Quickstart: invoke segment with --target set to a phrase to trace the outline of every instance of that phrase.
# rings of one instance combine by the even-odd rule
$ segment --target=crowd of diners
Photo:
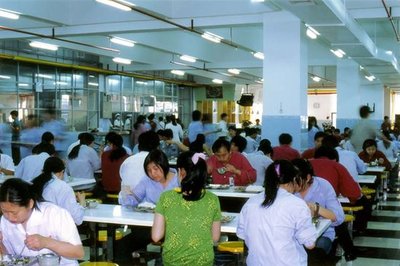
[[[340,194],[349,199],[350,205],[363,206],[363,210],[357,212],[353,230],[355,236],[365,234],[373,202],[362,195],[357,176],[366,172],[367,164],[383,166],[391,173],[390,190],[394,187],[398,169],[389,162],[397,158],[398,142],[386,118],[380,130],[369,119],[369,106],[361,106],[360,111],[360,120],[351,130],[346,128],[341,135],[339,130],[325,124],[324,129],[320,129],[315,118],[310,116],[308,133],[311,145],[307,150],[301,152],[292,147],[292,135],[283,132],[279,137],[279,146],[272,147],[270,140],[261,138],[259,120],[255,125],[239,129],[228,124],[228,115],[224,113],[217,125],[209,125],[209,117],[197,110],[193,111],[192,121],[188,126],[186,139],[182,126],[173,115],[165,123],[162,118],[139,116],[132,126],[130,143],[124,143],[122,136],[115,132],[109,132],[105,137],[105,147],[93,149],[95,137],[89,132],[80,133],[77,141],[71,144],[63,158],[54,145],[57,139],[50,129],[42,133],[40,143],[15,166],[11,157],[0,153],[0,173],[16,176],[8,179],[0,186],[0,207],[2,214],[0,225],[1,253],[30,256],[52,252],[61,257],[60,265],[75,265],[85,256],[77,228],[82,222],[86,204],[84,193],[74,192],[65,180],[68,176],[94,179],[96,169],[103,170],[99,185],[103,192],[118,194],[118,204],[128,207],[135,207],[142,203],[151,203],[155,205],[154,223],[143,243],[163,241],[162,257],[164,265],[214,265],[214,244],[220,239],[221,209],[218,197],[206,189],[207,182],[240,186],[257,185],[265,187],[265,191],[250,198],[243,206],[238,217],[237,237],[243,240],[248,250],[247,265],[307,265],[308,257],[313,256],[322,262],[334,261],[334,246],[337,241],[343,248],[345,259],[349,261],[357,258],[357,253],[345,222],[343,209],[337,198]],[[331,226],[318,238],[312,217],[330,219]]]

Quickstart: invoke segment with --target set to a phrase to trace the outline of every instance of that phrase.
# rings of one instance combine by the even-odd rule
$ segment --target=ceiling
[[[361,71],[361,75],[374,75],[377,79],[373,82],[382,82],[385,86],[396,89],[400,87],[399,67],[397,61],[400,51],[395,31],[399,31],[400,1],[392,0],[281,0],[258,2],[247,0],[112,0],[127,5],[134,4],[132,11],[123,11],[93,0],[0,0],[0,8],[21,13],[18,20],[0,18],[0,26],[10,28],[0,33],[0,53],[16,53],[20,55],[59,61],[67,60],[112,69],[121,69],[122,65],[117,65],[112,60],[115,56],[132,60],[132,64],[123,66],[124,71],[155,74],[164,77],[189,80],[198,83],[209,83],[215,78],[231,84],[254,84],[262,79],[262,60],[255,58],[252,53],[263,50],[263,32],[262,28],[263,14],[287,10],[318,31],[321,35],[315,40],[308,39],[309,87],[335,87],[337,58],[328,50],[339,48],[346,52],[346,57],[354,60],[365,68]],[[60,49],[53,53],[28,46],[30,40],[37,40],[58,45]],[[135,41],[135,47],[126,47],[110,42],[110,37],[118,37]],[[200,37],[206,30],[224,38],[223,43],[214,43]],[[196,63],[181,61],[179,55],[189,55],[198,59]],[[181,77],[169,73],[172,69],[185,70],[185,75]],[[230,68],[240,69],[241,73],[237,75],[227,74]],[[58,40],[38,37],[38,35],[50,36],[54,33]],[[311,79],[314,75],[320,77],[322,81],[316,82]],[[393,27],[384,6],[384,4],[391,15]]]

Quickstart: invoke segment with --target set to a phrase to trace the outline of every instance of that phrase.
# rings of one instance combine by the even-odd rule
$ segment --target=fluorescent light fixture
[[[115,63],[127,64],[127,65],[131,64],[132,61],[128,59],[117,57],[116,57],[112,59]]]
[[[56,85],[68,85],[68,83],[66,82],[61,81],[57,81],[53,83]]]
[[[220,43],[223,38],[221,36],[214,34],[210,32],[204,32],[201,36],[205,39],[206,39],[212,42],[219,43]]]
[[[241,71],[238,69],[228,69],[228,72],[235,75],[239,75]]]
[[[251,0],[251,2],[264,2],[266,0]]]
[[[185,72],[180,70],[171,70],[171,73],[175,75],[182,76],[186,73]]]
[[[189,62],[194,63],[196,62],[196,58],[193,57],[188,55],[184,55],[180,56],[180,58],[181,60]]]
[[[130,11],[132,10],[129,6],[122,4],[119,3],[111,0],[96,0],[97,2],[114,7],[115,8],[125,11]]]
[[[329,50],[339,58],[342,58],[345,54],[345,52],[344,51],[340,49],[336,49],[336,50],[331,49]]]
[[[58,50],[58,46],[51,44],[35,41],[33,41],[28,44],[32,47],[37,48],[49,50],[53,51],[57,51]]]
[[[42,74],[36,74],[36,77],[50,79],[54,78],[53,77],[52,75]]]
[[[18,86],[21,87],[27,87],[30,86],[26,83],[18,83]]]
[[[308,37],[312,39],[316,39],[320,34],[319,32],[312,27],[307,25],[305,26],[307,26],[307,30],[306,33]]]
[[[313,81],[317,82],[321,81],[321,78],[317,76],[313,76],[312,79]]]
[[[213,79],[212,82],[218,84],[223,84],[223,81],[219,79]]]
[[[93,75],[89,75],[90,78],[95,78],[95,76]]]
[[[88,85],[93,86],[97,86],[100,84],[93,82],[88,82]]]
[[[111,42],[121,45],[129,47],[134,47],[135,43],[136,42],[127,39],[116,37],[112,37],[110,40]]]
[[[389,50],[385,52],[386,54],[391,55],[393,54],[393,52]]]
[[[0,75],[0,79],[10,79],[11,77],[10,76]]]
[[[3,9],[0,9],[0,17],[9,18],[7,19],[12,19],[16,20],[19,19],[19,13]]]
[[[371,82],[375,80],[376,79],[375,76],[371,75],[369,76],[365,76],[365,78]]]
[[[252,54],[254,55],[253,56],[258,59],[264,60],[264,54],[261,52],[256,52]]]
[[[365,69],[364,68],[364,67],[360,65],[359,68],[361,70]]]
[[[137,81],[135,82],[136,84],[147,85],[147,82],[143,81]]]
[[[255,80],[256,83],[262,84],[264,82],[261,80]]]

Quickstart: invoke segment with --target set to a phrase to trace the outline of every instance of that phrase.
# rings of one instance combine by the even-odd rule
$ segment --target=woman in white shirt
[[[170,116],[171,122],[167,124],[166,123],[165,129],[171,129],[173,133],[173,140],[175,141],[182,142],[183,138],[183,131],[181,125],[177,123],[176,119],[174,115],[172,115]]]
[[[83,247],[75,224],[70,214],[65,210],[51,203],[46,202],[42,202],[34,192],[31,185],[22,179],[14,178],[5,181],[0,188],[0,208],[3,214],[0,223],[0,248],[2,254],[7,254],[27,256],[37,256],[41,254],[53,253],[61,257],[59,265],[78,265],[77,259],[82,259],[84,255]]]
[[[37,194],[42,196],[44,200],[51,202],[69,211],[74,221],[77,225],[81,224],[83,220],[85,201],[85,194],[77,192],[77,196],[80,202],[78,203],[72,187],[62,180],[64,177],[64,171],[65,167],[63,161],[57,157],[50,157],[45,161],[42,174],[32,180],[34,190]]]
[[[85,134],[80,140],[80,144],[74,147],[68,155],[67,160],[67,171],[71,177],[89,178],[94,179],[94,172],[99,169],[100,169],[101,165],[101,161],[99,156],[96,151],[92,147],[94,140],[93,134]]]
[[[288,161],[284,160],[279,160],[274,162],[267,168],[264,182],[265,192],[250,198],[243,207],[239,216],[237,231],[237,236],[244,240],[249,252],[247,259],[247,265],[296,265],[307,266],[307,255],[304,246],[308,249],[314,248],[317,235],[315,227],[312,223],[311,212],[305,201],[293,195],[296,186],[302,183],[298,170]]]

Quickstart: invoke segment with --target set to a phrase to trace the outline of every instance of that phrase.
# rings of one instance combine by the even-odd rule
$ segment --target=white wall
[[[319,125],[321,126],[322,122],[326,121],[326,117],[329,116],[331,119],[331,114],[337,112],[337,95],[335,94],[327,94],[325,95],[308,95],[307,102],[308,102],[307,115],[310,116],[315,116],[317,119]],[[334,126],[336,125],[336,121],[332,121]]]

